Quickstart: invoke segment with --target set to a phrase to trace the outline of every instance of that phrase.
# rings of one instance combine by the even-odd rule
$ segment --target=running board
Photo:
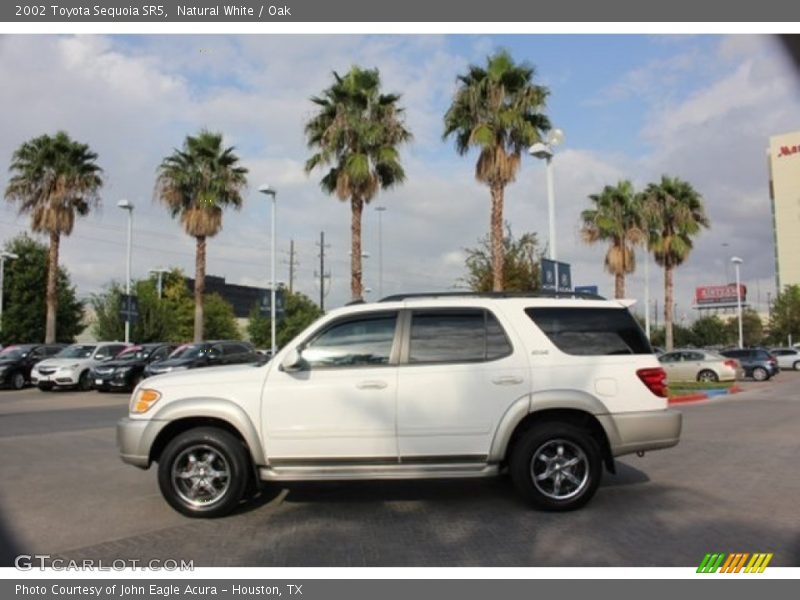
[[[343,466],[317,465],[282,467],[260,467],[259,474],[262,481],[301,481],[346,480],[401,479],[465,478],[470,477],[488,477],[498,475],[499,471],[498,465],[482,464],[449,464],[402,465],[349,465]]]

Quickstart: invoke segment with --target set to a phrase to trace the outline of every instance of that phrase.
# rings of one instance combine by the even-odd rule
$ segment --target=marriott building
[[[770,191],[775,241],[776,275],[776,284],[779,292],[787,285],[800,285],[800,130],[795,132],[777,135],[770,138],[768,161],[770,178]]]

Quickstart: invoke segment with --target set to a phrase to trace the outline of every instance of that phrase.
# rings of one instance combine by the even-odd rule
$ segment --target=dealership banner
[[[744,284],[739,284],[739,293],[737,296],[737,288],[736,284],[729,284],[725,285],[703,286],[695,288],[695,302],[697,306],[731,305],[736,304],[740,297],[742,304],[746,303],[746,294],[747,290]]]

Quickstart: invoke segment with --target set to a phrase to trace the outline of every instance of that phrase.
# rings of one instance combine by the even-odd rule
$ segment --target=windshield
[[[0,359],[7,360],[13,360],[17,359],[22,358],[27,354],[28,350],[17,346],[9,346],[0,351]]]
[[[66,348],[56,355],[57,358],[90,358],[95,350],[96,346],[92,345],[84,345],[76,344]]]
[[[136,361],[145,359],[149,356],[150,352],[146,348],[140,347],[135,347],[124,350],[122,353],[115,357],[114,361]]]
[[[201,355],[206,351],[206,346],[199,344],[187,344],[177,348],[168,358],[171,359],[187,359],[196,358]]]

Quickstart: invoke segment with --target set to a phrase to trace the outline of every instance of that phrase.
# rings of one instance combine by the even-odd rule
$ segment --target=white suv
[[[88,390],[92,388],[91,369],[98,364],[113,358],[129,345],[118,342],[102,343],[91,344],[74,344],[65,348],[58,354],[35,365],[31,372],[31,383],[38,386],[43,391],[51,390],[55,387],[76,387],[82,390]]]
[[[295,338],[268,363],[162,375],[145,381],[132,394],[129,416],[118,423],[118,441],[123,461],[144,468],[157,461],[161,493],[174,508],[189,516],[219,516],[232,510],[245,496],[255,478],[265,481],[479,477],[509,472],[519,491],[536,507],[553,510],[575,509],[589,501],[600,483],[603,465],[613,473],[615,456],[670,447],[678,443],[682,415],[667,408],[666,377],[641,330],[623,302],[598,299],[487,295],[394,296],[378,303],[352,305],[330,312]]]

